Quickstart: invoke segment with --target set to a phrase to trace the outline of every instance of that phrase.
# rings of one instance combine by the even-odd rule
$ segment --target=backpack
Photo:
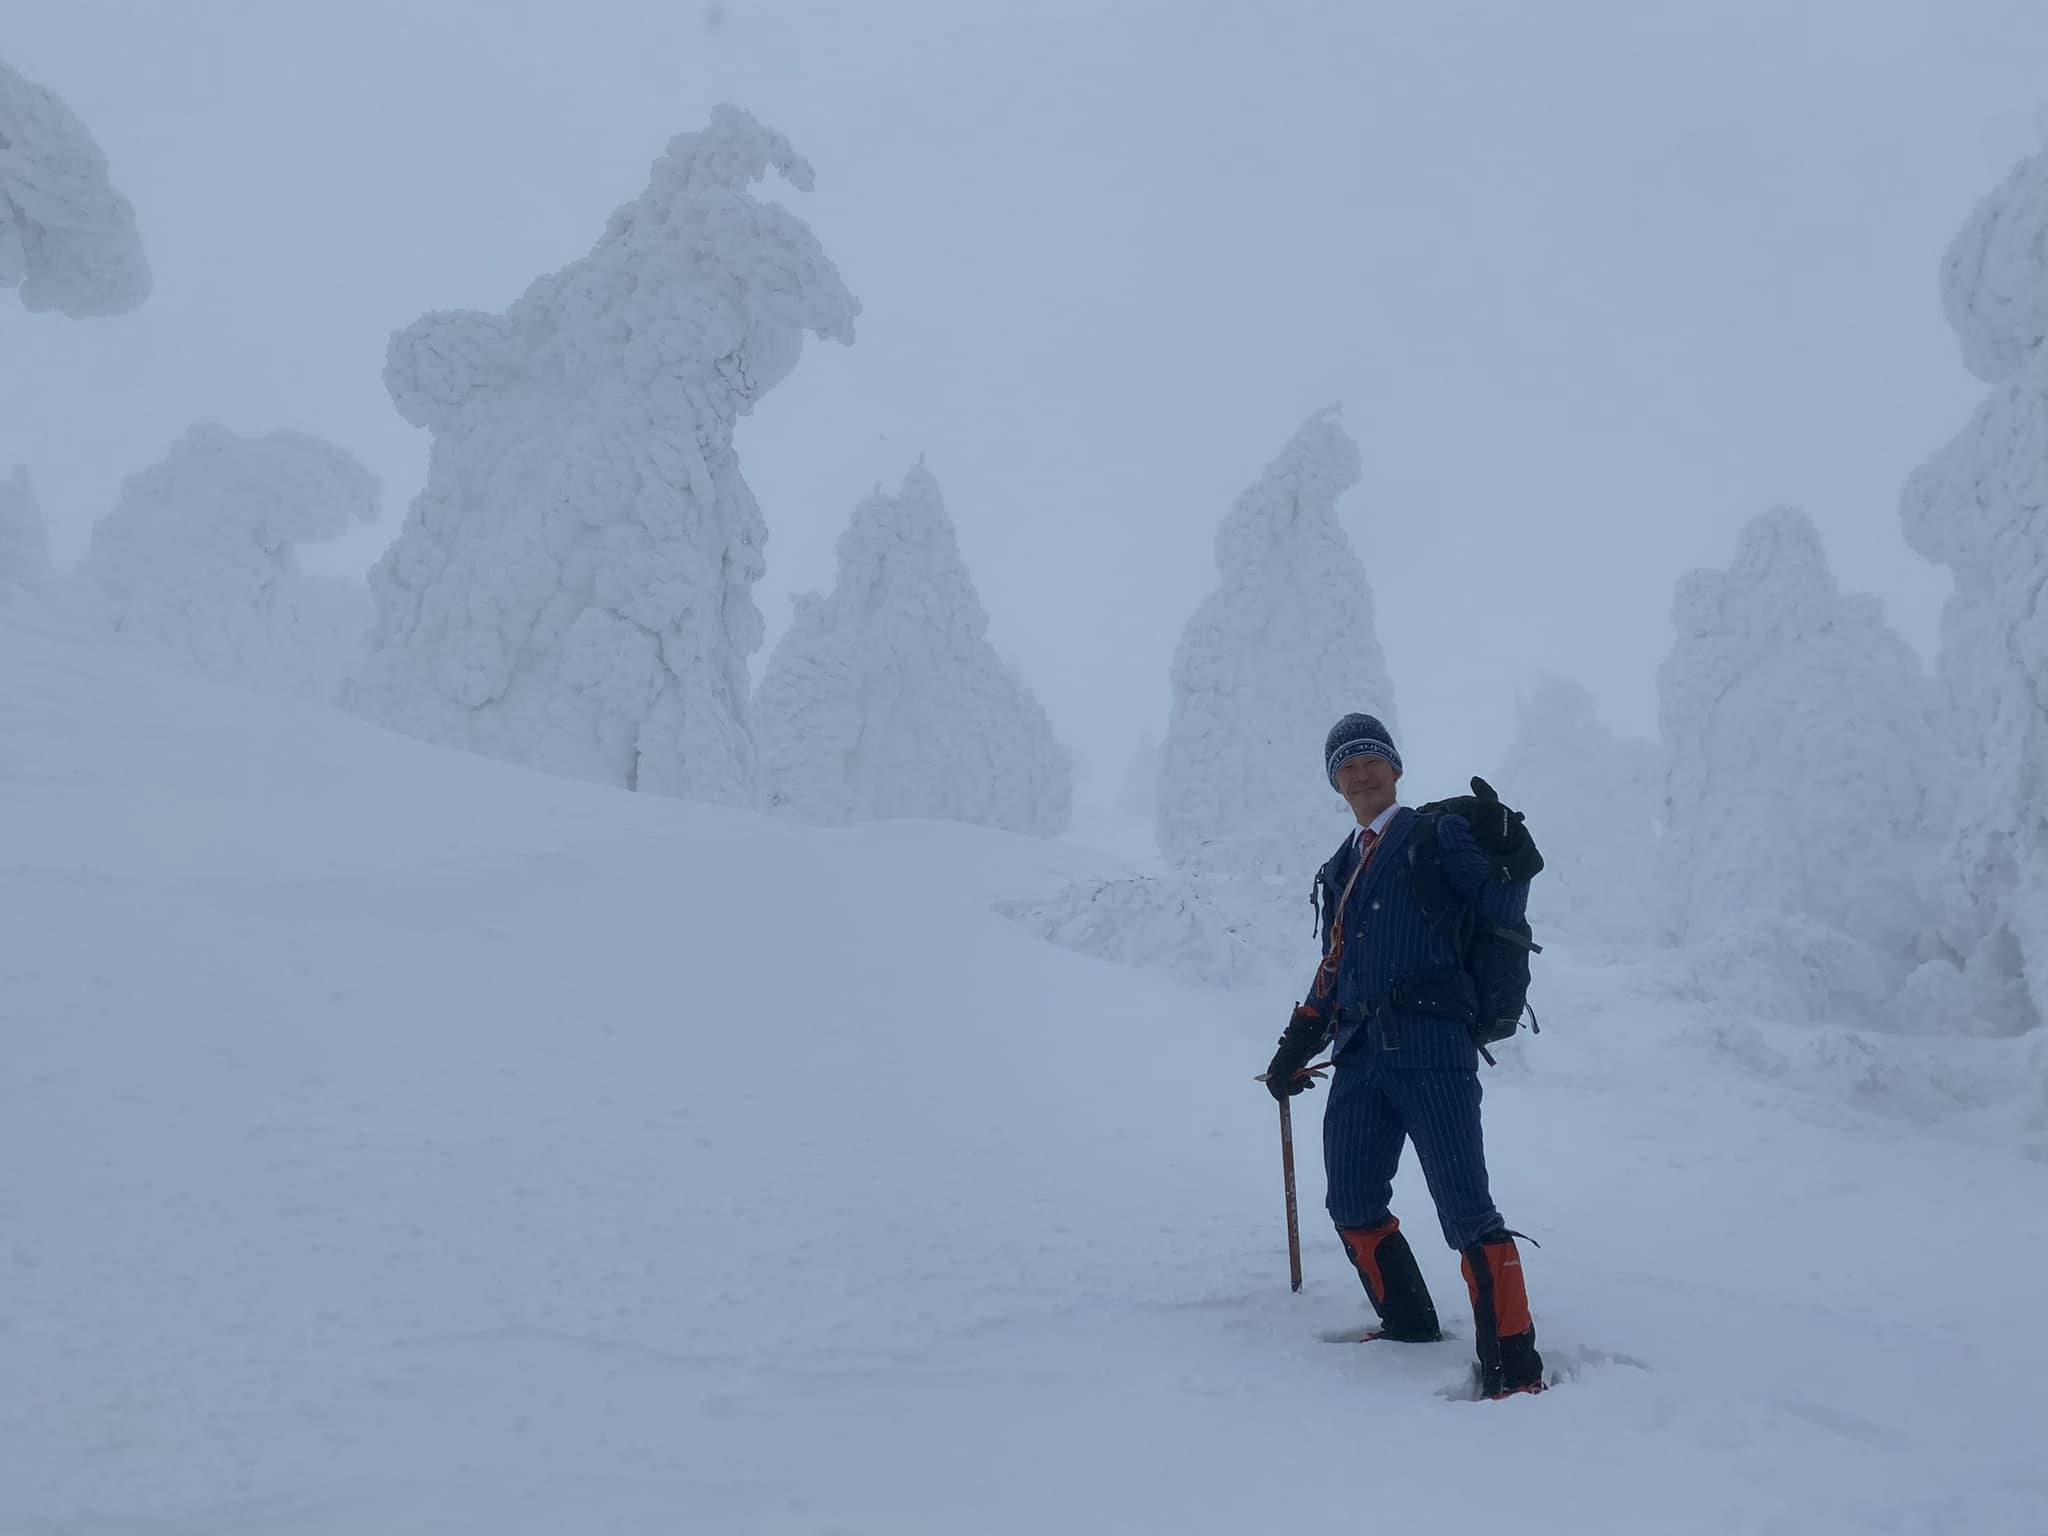
[[[1541,1025],[1528,1001],[1531,956],[1542,951],[1526,921],[1505,927],[1488,921],[1459,895],[1444,869],[1438,831],[1441,815],[1458,814],[1470,819],[1480,813],[1501,811],[1497,800],[1487,803],[1476,796],[1465,796],[1418,806],[1419,823],[1407,839],[1405,854],[1414,898],[1432,928],[1452,923],[1462,969],[1476,993],[1477,1007],[1470,1028],[1484,1058],[1494,1065],[1486,1046],[1512,1038],[1526,1012],[1536,1033]],[[1522,883],[1543,869],[1541,855],[1524,836],[1522,849],[1495,858],[1492,877],[1507,883]]]

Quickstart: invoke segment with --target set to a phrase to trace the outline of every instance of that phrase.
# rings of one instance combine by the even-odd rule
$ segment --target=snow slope
[[[1360,1322],[1363,1300],[1317,1213],[1316,1097],[1301,1101],[1308,1289],[1287,1293],[1272,1107],[1254,1083],[1291,992],[1205,992],[1053,948],[990,908],[1108,871],[1089,848],[931,822],[816,829],[536,774],[397,736],[312,705],[212,687],[130,654],[0,625],[0,1532],[85,1533],[1228,1532],[1508,1519],[1522,1532],[2020,1532],[2040,1529],[2048,1488],[2037,1432],[2048,1343],[2031,1323],[2048,1248],[2048,1168],[1789,1087],[1732,1064],[1677,1001],[1653,1007],[1559,941],[1544,958],[1547,1033],[1487,1079],[1497,1194],[1524,1232],[1539,1329],[1559,1390],[1499,1405],[1457,1400],[1467,1346],[1330,1346],[1318,1332]],[[1443,1310],[1463,1321],[1459,1283],[1411,1166],[1397,1196]]]

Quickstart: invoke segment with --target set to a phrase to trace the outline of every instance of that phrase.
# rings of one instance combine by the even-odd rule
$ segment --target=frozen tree
[[[2048,147],[2016,165],[2002,185],[1980,203],[1945,253],[1942,269],[1942,293],[1945,312],[1960,341],[1965,367],[1988,384],[2004,384],[2038,361],[2048,334],[2048,161]]]
[[[16,466],[10,478],[0,481],[0,590],[8,586],[38,588],[44,585],[50,573],[46,532],[26,467]]]
[[[1519,699],[1515,736],[1493,782],[1507,801],[1524,812],[1547,862],[1531,893],[1531,921],[1540,927],[1554,920],[1572,931],[1619,941],[1645,940],[1653,935],[1654,860],[1661,811],[1660,753],[1654,743],[1617,737],[1598,717],[1591,694],[1577,682],[1553,676]]]
[[[1361,476],[1360,454],[1330,409],[1311,417],[1227,514],[1214,541],[1221,584],[1198,607],[1182,634],[1173,664],[1171,712],[1163,746],[1157,824],[1160,849],[1174,866],[1190,871],[1302,877],[1334,846],[1345,813],[1321,771],[1321,747],[1329,727],[1349,710],[1373,713],[1394,730],[1393,690],[1375,630],[1373,601],[1366,574],[1336,516],[1337,498]]]
[[[380,493],[378,480],[348,451],[315,437],[287,430],[246,438],[215,424],[200,424],[175,443],[163,459],[127,480],[114,509],[95,526],[82,573],[104,593],[113,623],[123,633],[165,648],[195,668],[219,679],[331,698],[359,653],[366,612],[341,584],[309,576],[297,568],[297,545],[331,538],[376,516]]]
[[[30,311],[56,310],[76,318],[122,313],[140,305],[150,292],[150,280],[131,205],[109,182],[106,160],[90,133],[61,99],[0,61],[0,286],[20,287],[23,302]]]
[[[1902,500],[1903,530],[1916,551],[1951,570],[1954,586],[1944,611],[1937,671],[1950,710],[1943,724],[1959,745],[1963,770],[1944,796],[1959,812],[1936,882],[1943,900],[1943,936],[1965,968],[1968,1008],[1981,1028],[2018,1031],[2048,1012],[2048,618],[2040,593],[2048,577],[2048,232],[2048,148],[2021,163],[1976,210],[1953,242],[1943,264],[1943,301],[1970,370],[1995,387],[1962,431],[1909,479]]]
[[[743,804],[755,793],[748,662],[765,630],[751,590],[762,573],[766,528],[732,446],[735,421],[797,365],[805,331],[850,342],[858,305],[804,222],[749,190],[773,168],[802,190],[813,176],[785,139],[734,107],[719,106],[705,131],[674,137],[642,194],[616,211],[590,254],[534,282],[506,313],[434,312],[393,337],[384,378],[401,415],[434,434],[429,477],[399,538],[371,575],[378,612],[372,652],[351,693],[362,713],[414,734],[555,771],[633,788]]]
[[[1666,832],[1659,846],[1667,936],[1681,942],[1713,941],[1734,932],[1783,934],[1814,924],[1851,941],[1826,952],[1855,957],[1852,976],[1831,978],[1826,986],[1881,999],[1920,958],[1929,920],[1924,894],[1935,843],[1927,824],[1942,802],[1951,770],[1931,685],[1910,647],[1888,626],[1876,598],[1840,594],[1815,528],[1803,512],[1780,508],[1753,519],[1743,531],[1730,569],[1691,572],[1679,582],[1673,609],[1677,639],[1657,675],[1665,762]],[[1791,959],[1820,964],[1822,945],[1803,944]]]
[[[896,497],[877,492],[858,506],[837,547],[837,582],[830,595],[797,597],[794,620],[768,662],[756,703],[763,791],[768,805],[827,823],[908,816],[965,821],[1036,834],[1057,834],[1069,823],[1072,769],[1040,704],[985,639],[988,624],[935,480],[921,464],[910,471]]]

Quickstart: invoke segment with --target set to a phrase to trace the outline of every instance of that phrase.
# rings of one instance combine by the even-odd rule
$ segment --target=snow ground
[[[992,909],[1114,871],[1090,846],[925,822],[821,830],[536,775],[385,733],[334,711],[205,685],[137,657],[13,624],[0,642],[0,1532],[85,1533],[1225,1532],[1507,1521],[1523,1532],[2040,1532],[2048,1529],[2048,1466],[2041,1449],[2048,1166],[1775,1080],[1706,1045],[1712,1025],[1567,942],[1543,958],[1546,1030],[1486,1080],[1497,1193],[1527,1252],[1539,1333],[1560,1389],[1498,1405],[1456,1400],[1468,1347],[1330,1346],[1318,1334],[1361,1322],[1365,1304],[1320,1215],[1315,1097],[1301,1101],[1306,1290],[1286,1290],[1273,1110],[1255,1083],[1293,989],[1204,991],[1053,948]],[[1468,1334],[1459,1279],[1411,1166],[1397,1197],[1442,1310]]]

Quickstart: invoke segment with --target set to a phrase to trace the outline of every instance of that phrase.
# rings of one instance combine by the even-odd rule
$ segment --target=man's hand
[[[1467,814],[1477,845],[1484,851],[1497,854],[1506,853],[1518,835],[1525,838],[1524,817],[1501,802],[1496,791],[1484,779],[1475,776],[1470,781],[1474,802]]]
[[[1303,1071],[1327,1036],[1327,1022],[1307,1005],[1297,1005],[1264,1077],[1265,1086],[1277,1102],[1314,1087],[1315,1078]]]
[[[1470,780],[1473,796],[1464,813],[1472,830],[1475,844],[1495,859],[1516,882],[1528,880],[1543,869],[1543,861],[1526,828],[1524,815],[1501,802],[1496,791],[1484,779],[1475,776]]]

